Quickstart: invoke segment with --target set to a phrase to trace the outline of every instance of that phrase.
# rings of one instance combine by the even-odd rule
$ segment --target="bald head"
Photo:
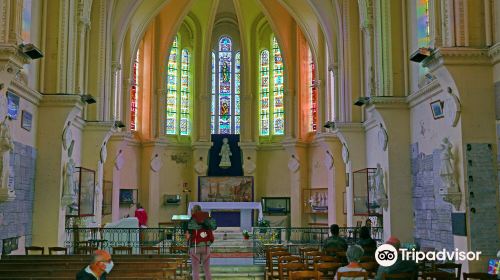
[[[92,256],[91,263],[92,264],[94,264],[100,261],[109,261],[111,258],[111,256],[107,251],[103,250],[98,250],[94,251],[94,252]]]

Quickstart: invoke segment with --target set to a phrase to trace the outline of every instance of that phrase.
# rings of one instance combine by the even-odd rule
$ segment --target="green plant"
[[[248,231],[247,230],[243,230],[242,234],[245,238],[249,238],[250,235]]]
[[[261,219],[259,220],[258,221],[257,226],[260,227],[270,227],[270,222],[269,220]]]

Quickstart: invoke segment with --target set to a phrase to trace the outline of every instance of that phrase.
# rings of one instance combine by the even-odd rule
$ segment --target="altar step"
[[[231,228],[228,231],[227,228],[222,228],[215,230],[214,235],[215,241],[213,245],[212,243],[211,249],[213,253],[218,253],[223,256],[220,257],[251,257],[251,253],[253,252],[253,240],[244,240],[242,233],[239,228],[235,229]],[[224,254],[225,252],[226,256],[223,255]]]
[[[223,279],[240,280],[249,280],[247,279],[254,280],[259,280],[264,279],[264,272],[265,270],[264,265],[239,265],[235,266],[217,265],[211,265],[211,272],[213,280]],[[199,279],[205,279],[202,272]]]

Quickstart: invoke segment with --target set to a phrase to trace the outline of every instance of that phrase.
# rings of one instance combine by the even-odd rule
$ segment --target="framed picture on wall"
[[[31,131],[32,125],[32,114],[24,110],[22,111],[21,126],[22,128],[28,131]]]
[[[434,119],[437,119],[444,118],[444,111],[443,113],[444,102],[440,100],[436,100],[436,101],[430,103],[431,109],[433,116]]]
[[[96,171],[81,167],[76,168],[80,174],[79,179],[80,192],[79,197],[79,216],[93,216],[94,214],[95,187],[95,172]]]
[[[17,119],[19,107],[20,97],[16,95],[12,92],[8,91],[7,94],[7,115],[12,119]]]

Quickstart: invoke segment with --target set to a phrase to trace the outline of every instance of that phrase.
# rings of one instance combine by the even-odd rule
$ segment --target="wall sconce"
[[[22,44],[19,46],[22,52],[29,57],[34,60],[34,59],[38,59],[43,57],[44,56],[41,50],[31,43],[27,43],[29,44]]]
[[[85,95],[81,95],[81,99],[83,103],[84,102],[88,104],[92,104],[96,103],[96,101],[95,99],[92,95],[88,94],[83,94]]]
[[[416,62],[418,63],[422,62],[425,58],[429,57],[431,54],[432,49],[428,48],[420,48],[418,49],[410,55],[410,61]]]
[[[334,129],[335,127],[335,122],[333,121],[327,121],[324,126],[324,128]]]
[[[359,97],[354,104],[354,105],[359,106],[361,106],[369,104],[369,103],[371,99],[370,97]]]
[[[117,128],[124,128],[125,126],[125,124],[121,121],[118,120],[114,122],[114,126]]]

